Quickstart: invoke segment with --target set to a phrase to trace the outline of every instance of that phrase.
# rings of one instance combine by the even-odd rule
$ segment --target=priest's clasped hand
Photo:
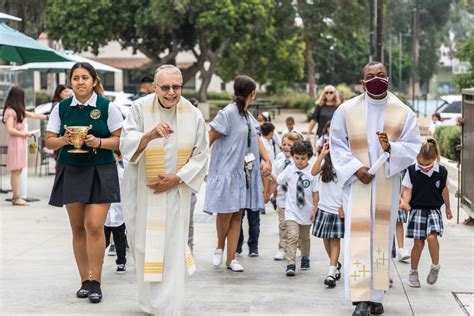
[[[154,193],[157,194],[164,192],[170,189],[179,184],[180,180],[180,179],[177,175],[171,174],[164,175],[160,174],[159,173],[155,181],[150,181],[147,185],[150,189],[155,190]]]
[[[373,179],[373,175],[368,172],[369,168],[364,166],[364,167],[359,168],[356,173],[357,178],[363,183],[365,184],[369,184],[372,180]]]

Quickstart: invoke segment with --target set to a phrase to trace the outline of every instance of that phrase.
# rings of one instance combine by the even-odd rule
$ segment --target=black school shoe
[[[352,312],[352,316],[369,316],[369,309],[370,305],[369,302],[360,302],[356,304],[356,307],[353,313]]]
[[[382,303],[371,302],[370,307],[370,313],[373,314],[382,314],[384,313],[384,309]]]
[[[101,302],[102,296],[101,288],[100,286],[100,282],[93,280],[91,281],[90,282],[91,286],[90,284],[89,300],[92,303],[97,303]]]
[[[90,288],[90,281],[88,280],[84,280],[86,281],[83,281],[80,289],[76,292],[76,296],[79,298],[86,298],[89,296]]]
[[[336,286],[336,278],[331,275],[328,275],[324,282],[324,284],[328,286],[330,288],[332,288]]]

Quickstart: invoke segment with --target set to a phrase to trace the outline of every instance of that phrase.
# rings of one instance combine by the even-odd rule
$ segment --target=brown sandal
[[[17,206],[29,206],[29,203],[22,199],[23,198],[17,197],[13,197],[12,200],[12,205]]]

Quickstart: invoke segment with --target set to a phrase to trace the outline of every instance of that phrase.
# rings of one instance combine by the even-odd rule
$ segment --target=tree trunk
[[[207,91],[213,75],[215,72],[219,63],[223,56],[225,50],[230,43],[230,38],[221,43],[219,47],[215,52],[210,49],[207,50],[207,54],[209,63],[209,67],[206,71],[203,66],[201,69],[201,77],[202,81],[199,90],[198,94],[198,98],[200,102],[207,102]]]
[[[315,65],[312,51],[311,42],[308,37],[309,36],[303,36],[306,38],[304,39],[305,45],[305,53],[307,69],[307,78],[309,86],[309,91],[308,93],[310,97],[315,98],[316,96],[316,92],[315,94],[316,89],[315,70]]]
[[[209,69],[205,71],[204,66],[201,70],[200,78],[202,79],[198,94],[198,98],[200,102],[207,102],[207,91],[213,75],[216,67],[216,63],[212,62],[210,62]]]
[[[307,79],[309,86],[309,93],[308,91],[309,96],[314,98],[316,93],[315,94],[316,88],[315,90],[316,85],[315,74],[315,65],[313,57],[312,49],[312,45],[308,30],[310,23],[306,15],[306,0],[298,0],[297,2],[299,14],[303,22],[303,33],[305,48],[305,56],[307,72]]]

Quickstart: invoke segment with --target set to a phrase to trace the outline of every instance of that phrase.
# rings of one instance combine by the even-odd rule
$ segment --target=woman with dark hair
[[[72,96],[72,92],[66,85],[60,84],[56,87],[53,96],[51,103],[52,101],[52,108],[51,110],[61,101]]]
[[[227,239],[227,255],[226,266],[234,272],[242,272],[243,268],[235,258],[235,254],[240,231],[242,211],[246,209],[257,212],[264,207],[263,198],[263,190],[261,182],[261,174],[268,175],[271,171],[271,163],[263,144],[256,131],[258,123],[248,110],[256,96],[256,83],[252,78],[245,76],[238,76],[234,82],[234,88],[235,102],[228,105],[218,113],[214,120],[210,124],[211,128],[209,132],[210,145],[214,144],[212,151],[207,183],[204,210],[210,213],[217,213],[216,223],[218,242],[213,258],[213,264],[216,268],[222,264],[223,253]],[[263,160],[262,166],[259,159]]]
[[[13,195],[12,200],[12,205],[26,206],[29,204],[20,197],[20,176],[22,171],[27,165],[27,139],[30,135],[26,128],[26,118],[46,120],[48,116],[26,111],[25,104],[25,94],[24,89],[14,86],[9,91],[4,106],[2,121],[6,126],[7,131],[9,135],[7,151],[7,160],[6,164],[7,170],[11,172],[11,186]]]
[[[89,298],[90,302],[97,303],[101,301],[102,295],[100,286],[103,260],[105,249],[104,223],[111,203],[120,202],[120,190],[115,158],[113,152],[118,149],[123,119],[120,110],[106,98],[102,97],[103,89],[96,71],[90,63],[76,63],[71,70],[69,78],[75,96],[61,101],[52,111],[50,120],[47,128],[46,145],[49,149],[60,150],[58,158],[59,164],[49,203],[51,205],[59,207],[66,206],[73,235],[73,249],[82,284],[76,295],[80,298]],[[74,148],[71,139],[72,134],[65,126],[93,126],[84,140],[86,153],[74,153],[68,152]]]

